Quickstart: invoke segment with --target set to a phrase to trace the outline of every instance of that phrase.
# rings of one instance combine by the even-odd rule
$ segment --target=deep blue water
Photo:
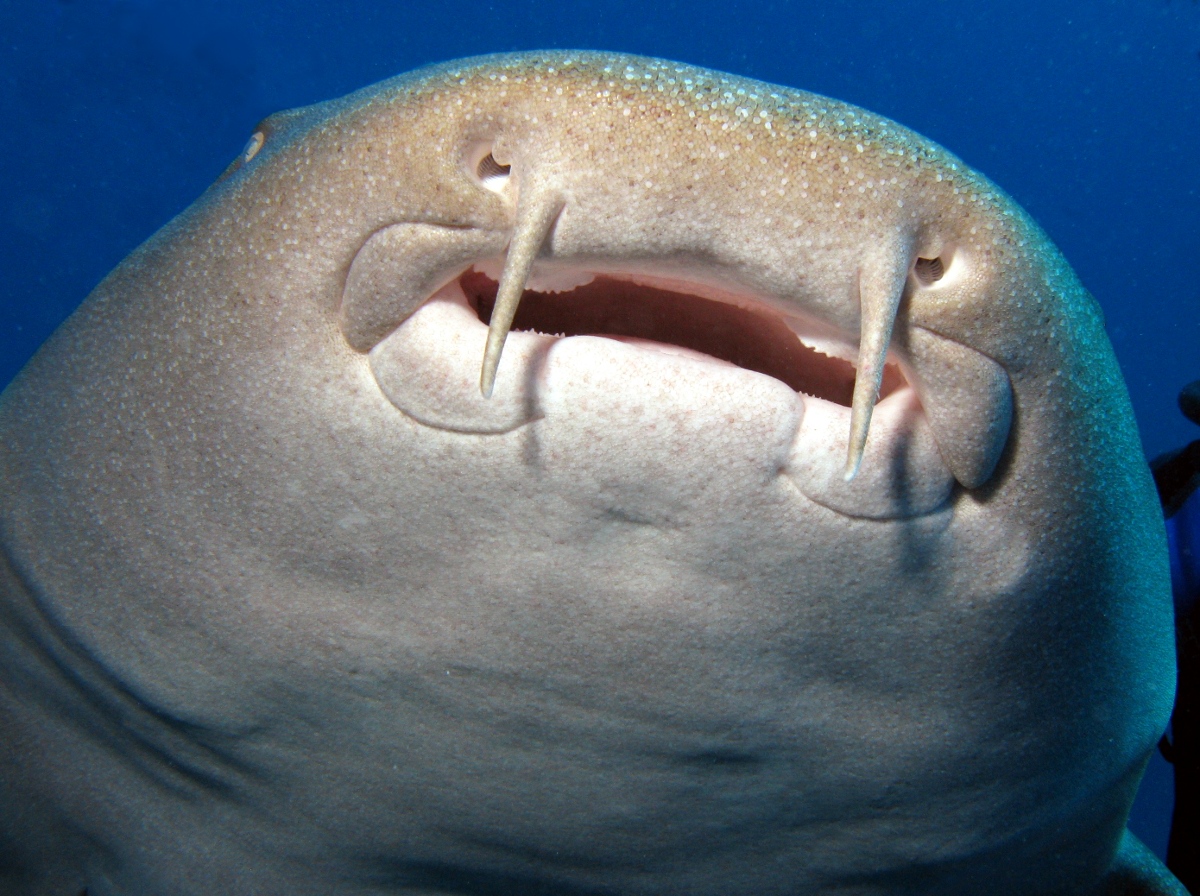
[[[1132,395],[1148,456],[1200,437],[1174,408],[1178,387],[1200,376],[1200,5],[1192,0],[1124,0],[1068,3],[1057,0],[985,0],[970,4],[916,0],[726,3],[709,0],[628,0],[504,3],[232,0],[2,0],[0,13],[0,384],[4,384],[110,268],[202,191],[241,149],[256,122],[272,111],[326,99],[425,63],[480,53],[545,47],[614,49],[667,57],[825,93],[894,118],[945,145],[1012,193],[1051,234],[1101,304]],[[1170,811],[1170,771],[1156,758],[1130,825],[1162,855]]]

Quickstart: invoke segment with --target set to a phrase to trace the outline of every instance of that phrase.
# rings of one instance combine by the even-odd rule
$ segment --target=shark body
[[[0,860],[13,893],[116,893],[1023,894],[1177,893],[1176,884],[1124,827],[1138,779],[1171,711],[1174,667],[1164,533],[1125,390],[1095,304],[1045,234],[999,189],[938,146],[885,119],[824,97],[660,60],[594,53],[538,53],[451,62],[265,121],[218,184],[118,267],[45,345],[0,399],[0,727]]]

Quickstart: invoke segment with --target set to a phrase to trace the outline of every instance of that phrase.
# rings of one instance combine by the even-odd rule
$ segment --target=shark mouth
[[[523,290],[511,330],[566,337],[588,335],[604,336],[631,344],[645,345],[669,353],[702,355],[775,378],[797,392],[847,407],[851,407],[857,370],[849,359],[820,351],[815,344],[829,344],[812,336],[807,339],[771,310],[649,285],[641,280],[607,275],[584,276],[585,281],[564,291]],[[465,296],[482,323],[490,325],[500,283],[489,274],[472,268],[458,279]],[[885,369],[878,400],[882,400],[908,384],[897,364],[888,363]]]
[[[763,454],[807,497],[841,513],[870,518],[900,518],[930,513],[947,502],[956,483],[971,490],[989,480],[1007,440],[1011,418],[1011,386],[999,364],[968,347],[908,323],[893,341],[894,309],[913,269],[888,274],[887,289],[862,283],[863,330],[856,338],[790,304],[736,289],[717,274],[591,259],[583,269],[552,258],[520,269],[521,240],[501,233],[423,224],[397,224],[376,233],[361,247],[350,267],[340,309],[340,327],[349,345],[368,356],[376,383],[394,406],[422,426],[463,434],[500,435],[537,422],[538,438],[548,438],[561,427],[599,425],[587,415],[601,414],[612,432],[631,415],[671,420],[708,413],[713,422],[688,443],[687,451],[724,450],[732,437],[720,421],[787,416]],[[870,290],[896,298],[870,304]],[[656,437],[634,436],[644,448]]]

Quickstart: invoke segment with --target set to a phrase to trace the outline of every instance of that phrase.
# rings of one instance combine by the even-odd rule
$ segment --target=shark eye
[[[265,142],[265,135],[263,131],[259,130],[254,132],[247,142],[241,154],[241,161],[243,164],[249,162],[258,154]]]
[[[271,120],[263,120],[252,134],[242,149],[225,170],[217,179],[218,183],[231,176],[245,167],[257,156],[264,145],[267,136],[272,130]]]
[[[918,257],[914,264],[914,274],[919,282],[926,287],[944,278],[946,270],[946,265],[942,258],[938,257],[932,258]]]

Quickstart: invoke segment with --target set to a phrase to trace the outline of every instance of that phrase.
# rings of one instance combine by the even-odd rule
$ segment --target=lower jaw
[[[954,490],[954,479],[942,461],[914,390],[903,383],[876,406],[862,468],[853,482],[843,481],[851,409],[833,400],[801,394],[774,376],[743,368],[695,350],[631,336],[564,336],[514,330],[508,337],[492,398],[481,397],[478,370],[488,332],[477,305],[457,280],[447,285],[370,352],[371,371],[385,396],[401,412],[424,427],[466,439],[496,436],[528,428],[539,441],[556,448],[538,453],[545,463],[588,460],[604,469],[592,471],[636,484],[639,477],[683,474],[691,467],[716,477],[738,461],[758,467],[764,477],[780,477],[809,500],[844,515],[874,519],[899,519],[929,514],[946,505]]]

